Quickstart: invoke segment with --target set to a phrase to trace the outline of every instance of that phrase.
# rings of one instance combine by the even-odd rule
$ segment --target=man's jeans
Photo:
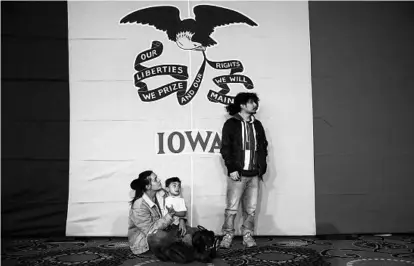
[[[234,222],[240,203],[242,203],[243,219],[243,224],[241,228],[242,235],[249,233],[253,234],[254,230],[255,214],[257,204],[259,189],[259,180],[258,176],[250,177],[244,177],[242,176],[240,181],[235,181],[228,177],[227,184],[226,206],[225,213],[225,218],[222,230],[224,234],[230,234],[234,235],[235,230],[234,227]]]

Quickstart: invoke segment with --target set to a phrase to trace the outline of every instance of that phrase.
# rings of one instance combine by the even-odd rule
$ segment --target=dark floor
[[[378,265],[414,265],[414,235],[371,236],[373,235],[347,236],[339,236],[301,237],[257,237],[258,248],[244,249],[241,244],[241,238],[235,238],[232,249],[219,251],[219,258],[215,259],[211,265],[331,265],[363,266]],[[173,263],[163,263],[157,260],[153,255],[149,254],[138,256],[134,255],[130,252],[126,238],[64,238],[60,239],[2,239],[2,266],[15,265],[120,265],[127,266],[178,265]],[[199,262],[186,265],[204,265]]]

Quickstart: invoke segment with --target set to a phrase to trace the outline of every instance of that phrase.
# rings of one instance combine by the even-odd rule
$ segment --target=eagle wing
[[[156,6],[138,10],[129,14],[121,19],[120,23],[130,23],[147,24],[153,26],[159,30],[167,32],[169,39],[175,41],[177,29],[181,21],[180,16],[180,11],[176,7],[170,6]]]
[[[239,12],[224,8],[216,6],[204,5],[199,5],[194,7],[194,12],[197,25],[197,32],[193,39],[208,37],[213,32],[215,27],[222,26],[234,23],[245,23],[251,26],[257,26],[257,24],[249,18]]]

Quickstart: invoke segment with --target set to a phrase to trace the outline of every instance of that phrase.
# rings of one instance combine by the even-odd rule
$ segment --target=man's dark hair
[[[240,105],[244,105],[251,100],[257,104],[259,104],[259,99],[256,93],[241,92],[236,95],[232,104],[230,104],[227,106],[226,107],[227,112],[231,115],[234,115],[238,113],[241,109]]]
[[[177,177],[170,177],[172,178],[168,178],[165,182],[165,187],[168,187],[171,183],[175,182],[179,182],[181,185],[181,180]]]

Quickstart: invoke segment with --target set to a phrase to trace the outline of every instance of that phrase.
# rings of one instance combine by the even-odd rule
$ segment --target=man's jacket
[[[237,115],[228,119],[225,123],[222,130],[222,143],[220,151],[228,171],[228,175],[234,171],[238,171],[240,175],[243,171],[245,158],[244,157],[242,134],[243,131],[242,124],[243,123]],[[268,153],[267,150],[268,143],[266,138],[264,129],[260,121],[254,118],[253,124],[256,135],[256,144],[258,176],[261,178],[266,173],[267,167],[266,157]]]

